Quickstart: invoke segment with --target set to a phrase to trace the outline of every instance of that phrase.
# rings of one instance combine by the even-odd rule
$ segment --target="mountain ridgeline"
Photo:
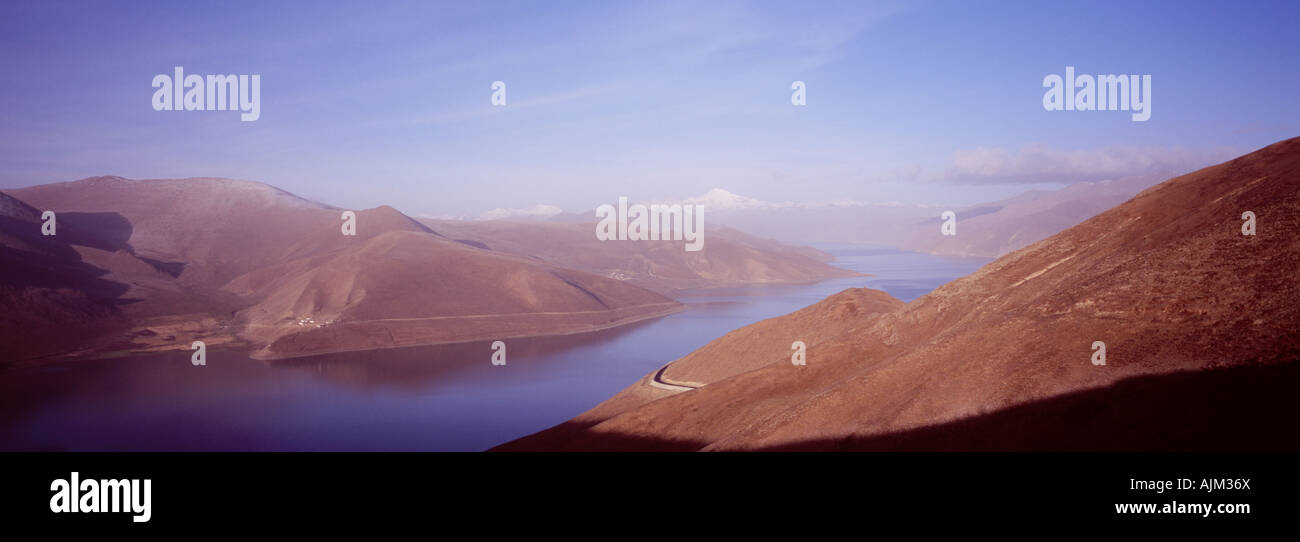
[[[739,329],[645,377],[606,402],[564,424],[502,446],[499,450],[1239,450],[1300,449],[1300,438],[1289,428],[1268,422],[1300,415],[1300,403],[1293,391],[1300,373],[1300,196],[1300,137],[1283,141],[1236,159],[1168,180],[1072,228],[1004,256],[905,305],[876,290],[848,290],[797,312]],[[806,342],[806,366],[791,363],[792,341]],[[1256,217],[1254,236],[1242,229],[1247,211]],[[1097,342],[1105,345],[1104,365],[1096,364]]]
[[[271,359],[339,352],[594,331],[672,313],[684,307],[665,295],[679,288],[774,282],[804,282],[857,274],[827,265],[825,253],[752,238],[737,232],[721,232],[706,250],[687,255],[669,243],[597,242],[585,227],[557,224],[548,228],[510,223],[421,223],[386,205],[355,212],[355,235],[342,234],[343,209],[310,201],[265,184],[217,178],[133,180],[117,177],[95,178],[9,190],[0,196],[0,306],[6,326],[2,339],[7,363],[71,355],[87,356],[188,348],[197,339],[210,346],[252,350],[255,357]],[[56,235],[41,235],[42,211],[55,212]],[[449,237],[436,229],[445,226],[455,234]]]

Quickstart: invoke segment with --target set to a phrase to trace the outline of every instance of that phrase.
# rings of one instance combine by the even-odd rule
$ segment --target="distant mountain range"
[[[13,261],[0,281],[13,325],[94,340],[30,340],[20,331],[10,341],[14,358],[80,351],[122,351],[174,347],[186,337],[257,349],[268,358],[344,349],[386,347],[506,335],[567,332],[603,327],[674,309],[670,297],[685,290],[747,284],[808,282],[857,274],[831,266],[829,255],[797,244],[820,241],[880,244],[941,255],[995,257],[1049,236],[1119,202],[1156,181],[1149,177],[1076,184],[1057,191],[1033,191],[1008,200],[958,208],[958,236],[940,236],[940,209],[890,202],[766,202],[719,189],[682,201],[708,208],[707,251],[691,253],[664,242],[603,243],[594,238],[594,216],[543,205],[521,210],[497,209],[479,216],[490,220],[413,219],[388,206],[359,211],[357,237],[339,236],[339,208],[304,199],[265,184],[214,178],[144,180],[103,177],[10,190],[4,198],[0,256]],[[534,300],[532,294],[506,288],[469,300],[449,301],[441,291],[453,283],[399,285],[384,277],[420,277],[423,270],[457,274],[437,264],[468,249],[466,270],[520,268],[568,285]],[[585,275],[567,275],[574,270],[663,294],[652,298],[614,287],[596,288]],[[59,212],[60,236],[39,236],[39,209]],[[472,326],[477,332],[456,331],[447,319],[492,316],[500,325]],[[537,313],[598,314],[603,310],[617,316],[565,320]],[[582,291],[602,290],[611,299],[593,298]],[[576,303],[562,301],[566,287]],[[526,282],[525,291],[547,282]]]
[[[1283,141],[1231,161],[1168,180],[1065,231],[1011,253],[906,305],[877,290],[846,290],[804,310],[739,329],[645,377],[606,402],[564,424],[498,448],[512,450],[1300,450],[1300,437],[1286,425],[1300,412],[1294,389],[1300,370],[1300,176],[1300,137]],[[1055,209],[1056,199],[1042,195],[1006,204],[999,209]],[[806,342],[806,366],[791,363],[792,342]],[[1257,235],[1242,235],[1243,212],[1257,216]],[[1104,365],[1098,364],[1099,343],[1105,352]]]
[[[941,234],[941,219],[938,213],[918,222],[895,243],[901,248],[938,255],[994,258],[1026,246],[1073,226],[1128,199],[1168,177],[1148,174],[1123,179],[1076,183],[1055,191],[1030,191],[1010,199],[955,209],[958,227],[957,235],[947,236]]]
[[[594,236],[595,220],[590,217],[583,221],[466,221],[421,219],[422,223],[459,241],[490,250],[521,256],[628,282],[668,295],[685,290],[752,284],[803,283],[838,277],[856,276],[861,274],[829,265],[832,256],[812,248],[785,244],[753,236],[731,228],[709,226],[705,228],[705,250],[693,252],[684,251],[681,241],[614,242],[600,241]]]
[[[949,209],[892,202],[868,202],[846,201],[813,203],[767,202],[716,189],[684,202],[705,205],[712,220],[756,235],[793,243],[815,243],[822,242],[874,244],[946,256],[994,258],[1035,242],[1076,224],[1127,199],[1169,175],[1148,174],[1123,179],[1076,183],[1055,191],[1033,190],[1010,199]],[[956,236],[941,235],[941,213],[948,210],[955,211],[958,227]]]
[[[356,236],[341,235],[341,209],[307,200],[262,183],[212,178],[133,180],[116,177],[96,178],[16,189],[0,195],[0,309],[5,320],[3,344],[7,362],[50,356],[188,348],[194,339],[210,345],[253,349],[258,357],[277,358],[332,352],[592,331],[674,312],[683,308],[669,297],[638,285],[670,293],[676,289],[774,282],[799,282],[855,274],[826,265],[827,255],[726,231],[710,232],[708,250],[687,255],[680,247],[644,242],[597,243],[591,226],[548,224],[544,227],[506,222],[448,223],[449,235],[386,206],[356,212]],[[41,211],[56,212],[57,236],[41,236]]]
[[[727,226],[754,236],[792,244],[853,243],[880,245],[945,256],[995,258],[1059,232],[1124,201],[1143,190],[1177,173],[1165,167],[1157,172],[1131,177],[1075,183],[1057,190],[1032,190],[1009,199],[951,208],[891,202],[868,202],[848,200],[820,202],[771,202],[740,195],[721,188],[715,188],[701,195],[670,203],[704,205],[710,224]],[[533,222],[585,223],[593,221],[593,212],[571,213],[551,205],[538,205],[529,209],[494,209],[472,220],[464,217],[427,219],[451,228],[455,223],[489,220],[511,220]],[[958,223],[958,235],[948,237],[941,234],[941,213],[954,210]]]

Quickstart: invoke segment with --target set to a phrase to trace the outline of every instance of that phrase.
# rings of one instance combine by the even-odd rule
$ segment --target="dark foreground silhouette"
[[[764,451],[1295,451],[1300,450],[1300,434],[1293,424],[1300,412],[1300,395],[1295,392],[1295,382],[1300,381],[1300,361],[1278,365],[1241,367],[1126,379],[1108,387],[1072,393],[1025,404],[984,415],[908,431],[876,436],[809,441],[769,448]],[[564,424],[553,430],[499,446],[494,451],[555,450],[560,442],[563,450],[615,451],[692,451],[701,449],[705,443],[610,434],[592,434],[576,424]]]

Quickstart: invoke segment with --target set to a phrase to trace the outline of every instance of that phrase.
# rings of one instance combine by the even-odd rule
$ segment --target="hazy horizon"
[[[357,209],[389,204],[412,216],[476,216],[490,210],[549,205],[577,213],[626,195],[634,200],[680,200],[718,189],[769,202],[857,201],[959,206],[1005,198],[1029,190],[1171,169],[1188,172],[1300,133],[1300,117],[1291,101],[1300,78],[1293,66],[1300,39],[1290,28],[1300,14],[1298,4],[1201,2],[1168,6],[1114,2],[1060,18],[1051,4],[1014,2],[824,3],[817,9],[781,3],[516,3],[373,6],[359,14],[346,5],[213,3],[202,18],[171,10],[165,2],[122,5],[68,3],[0,6],[0,65],[11,77],[0,93],[8,107],[0,132],[0,188],[10,188],[107,175],[141,178],[225,177],[263,182],[323,203]],[[1065,112],[1044,110],[1042,80],[1069,67],[1088,74],[1150,74],[1153,80],[1152,117],[1136,123],[1123,111]],[[152,110],[150,80],[178,66],[193,74],[260,74],[261,117],[246,123],[233,112]],[[506,107],[490,105],[494,80],[508,84]],[[807,106],[791,105],[791,82],[805,82]]]

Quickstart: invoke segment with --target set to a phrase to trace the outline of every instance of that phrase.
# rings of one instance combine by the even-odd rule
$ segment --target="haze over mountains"
[[[674,300],[636,285],[642,283],[662,290],[758,282],[807,281],[854,274],[824,264],[825,254],[754,239],[737,232],[721,233],[700,256],[682,257],[682,248],[650,243],[598,243],[586,226],[556,226],[546,231],[501,224],[493,235],[461,230],[462,240],[453,240],[387,206],[357,212],[357,235],[341,235],[341,209],[310,201],[261,183],[209,178],[148,180],[100,177],[12,190],[0,196],[0,257],[6,261],[2,286],[8,361],[57,354],[188,348],[192,340],[257,349],[256,356],[274,358],[329,352],[591,331],[681,310]],[[41,209],[56,211],[57,236],[41,236]],[[602,267],[600,262],[635,262],[634,267]]]
[[[1004,200],[949,207],[888,202],[837,201],[821,202],[775,202],[756,199],[718,188],[676,203],[706,206],[710,222],[715,231],[742,231],[751,236],[792,244],[845,243],[879,245],[944,256],[994,258],[1023,247],[1061,231],[1122,202],[1146,188],[1181,172],[1165,165],[1143,174],[1120,178],[1077,182],[1056,190],[1031,190]],[[590,213],[568,213],[555,206],[540,204],[530,209],[493,209],[476,219],[421,218],[442,228],[477,229],[472,224],[505,220],[535,224],[550,222],[571,224],[591,222]],[[961,235],[954,236],[941,235],[942,212],[955,211]],[[611,271],[615,266],[611,264],[602,267]]]
[[[689,198],[684,202],[707,205],[712,220],[756,235],[792,243],[856,243],[882,245],[908,250],[946,256],[994,258],[1052,235],[1122,202],[1148,187],[1175,174],[1171,171],[1166,174],[1147,174],[1119,179],[1075,183],[1058,190],[1032,190],[1009,199],[953,208],[892,202],[879,203],[850,201],[812,203],[768,202],[716,189],[697,197]],[[955,211],[960,235],[944,237],[940,230],[942,211]]]
[[[531,315],[527,324],[509,314],[621,310],[622,303],[652,306],[670,301],[617,295],[611,306],[560,302],[558,312],[538,308],[557,300],[538,301],[525,294],[513,303],[495,304],[430,298],[431,284],[400,286],[382,276],[420,277],[420,266],[433,266],[441,273],[458,272],[434,265],[468,249],[486,266],[549,266],[553,277],[562,270],[582,271],[671,296],[688,290],[749,284],[800,283],[856,274],[833,266],[827,254],[808,247],[779,242],[843,241],[879,244],[943,255],[993,257],[1045,237],[1116,203],[1154,181],[1149,177],[1075,185],[1053,192],[1029,192],[1013,199],[957,209],[960,236],[939,235],[939,209],[890,203],[835,202],[814,204],[764,202],[718,189],[684,201],[709,208],[708,251],[686,252],[672,242],[601,243],[592,236],[593,218],[541,205],[518,214],[502,208],[489,213],[499,220],[412,219],[388,206],[358,212],[357,237],[338,235],[339,208],[303,199],[262,183],[211,178],[135,181],[114,177],[97,178],[10,190],[13,202],[6,205],[7,250],[59,251],[63,260],[40,262],[5,251],[24,264],[9,266],[8,302],[19,308],[15,323],[30,317],[77,326],[129,326],[128,340],[98,341],[92,349],[127,350],[173,347],[185,337],[215,344],[249,344],[271,357],[501,335],[496,325],[524,334],[595,329],[612,323]],[[25,202],[60,211],[61,239],[30,237],[40,214]],[[72,288],[29,288],[44,267],[54,268],[45,279]],[[490,314],[497,322],[471,334],[467,330]],[[489,287],[481,282],[457,285],[453,291]],[[323,327],[349,321],[347,333]],[[613,323],[646,316],[620,313]],[[446,319],[470,317],[461,328]],[[358,319],[385,321],[382,325],[358,323]],[[535,283],[496,277],[510,284]]]
[[[1123,202],[1145,189],[1171,176],[1159,174],[1146,174],[1122,179],[1078,182],[1054,191],[1033,190],[1012,198],[956,209],[959,235],[947,236],[941,234],[941,220],[937,213],[915,224],[897,243],[901,248],[938,255],[965,257],[998,257],[1050,236]]]
[[[753,236],[731,228],[707,226],[705,230],[705,250],[686,252],[681,241],[617,242],[602,242],[595,237],[595,220],[588,216],[585,221],[567,222],[530,221],[469,221],[421,219],[422,223],[460,241],[484,248],[534,259],[631,283],[668,295],[684,290],[754,284],[793,283],[812,282],[829,278],[855,276],[859,273],[834,267],[828,254],[809,247],[789,245]]]
[[[848,290],[801,311],[742,328],[642,379],[611,399],[565,424],[498,448],[504,450],[747,450],[759,449],[1102,450],[1298,449],[1296,432],[1267,420],[1286,420],[1300,412],[1293,390],[1300,365],[1300,275],[1300,138],[1286,140],[1230,161],[1169,180],[1066,231],[1009,254],[904,306],[878,290]],[[806,366],[791,364],[791,342],[807,342]],[[1256,236],[1242,234],[1242,214],[1249,210],[1259,218]],[[1105,342],[1105,366],[1092,363],[1095,341]]]
[[[829,257],[820,251],[762,240],[732,230],[710,231],[708,250],[688,254],[672,242],[597,242],[588,224],[425,221],[450,230],[450,237],[387,206],[356,212],[356,236],[341,235],[341,209],[304,199],[265,184],[216,178],[133,180],[116,177],[95,178],[16,189],[0,195],[0,257],[7,263],[0,285],[5,316],[7,361],[72,353],[98,355],[109,352],[188,348],[192,341],[256,350],[256,357],[279,358],[321,353],[592,331],[675,312],[683,307],[665,295],[681,289],[769,282],[803,282],[857,274],[825,264]],[[57,236],[41,236],[41,209],[56,211]]]

